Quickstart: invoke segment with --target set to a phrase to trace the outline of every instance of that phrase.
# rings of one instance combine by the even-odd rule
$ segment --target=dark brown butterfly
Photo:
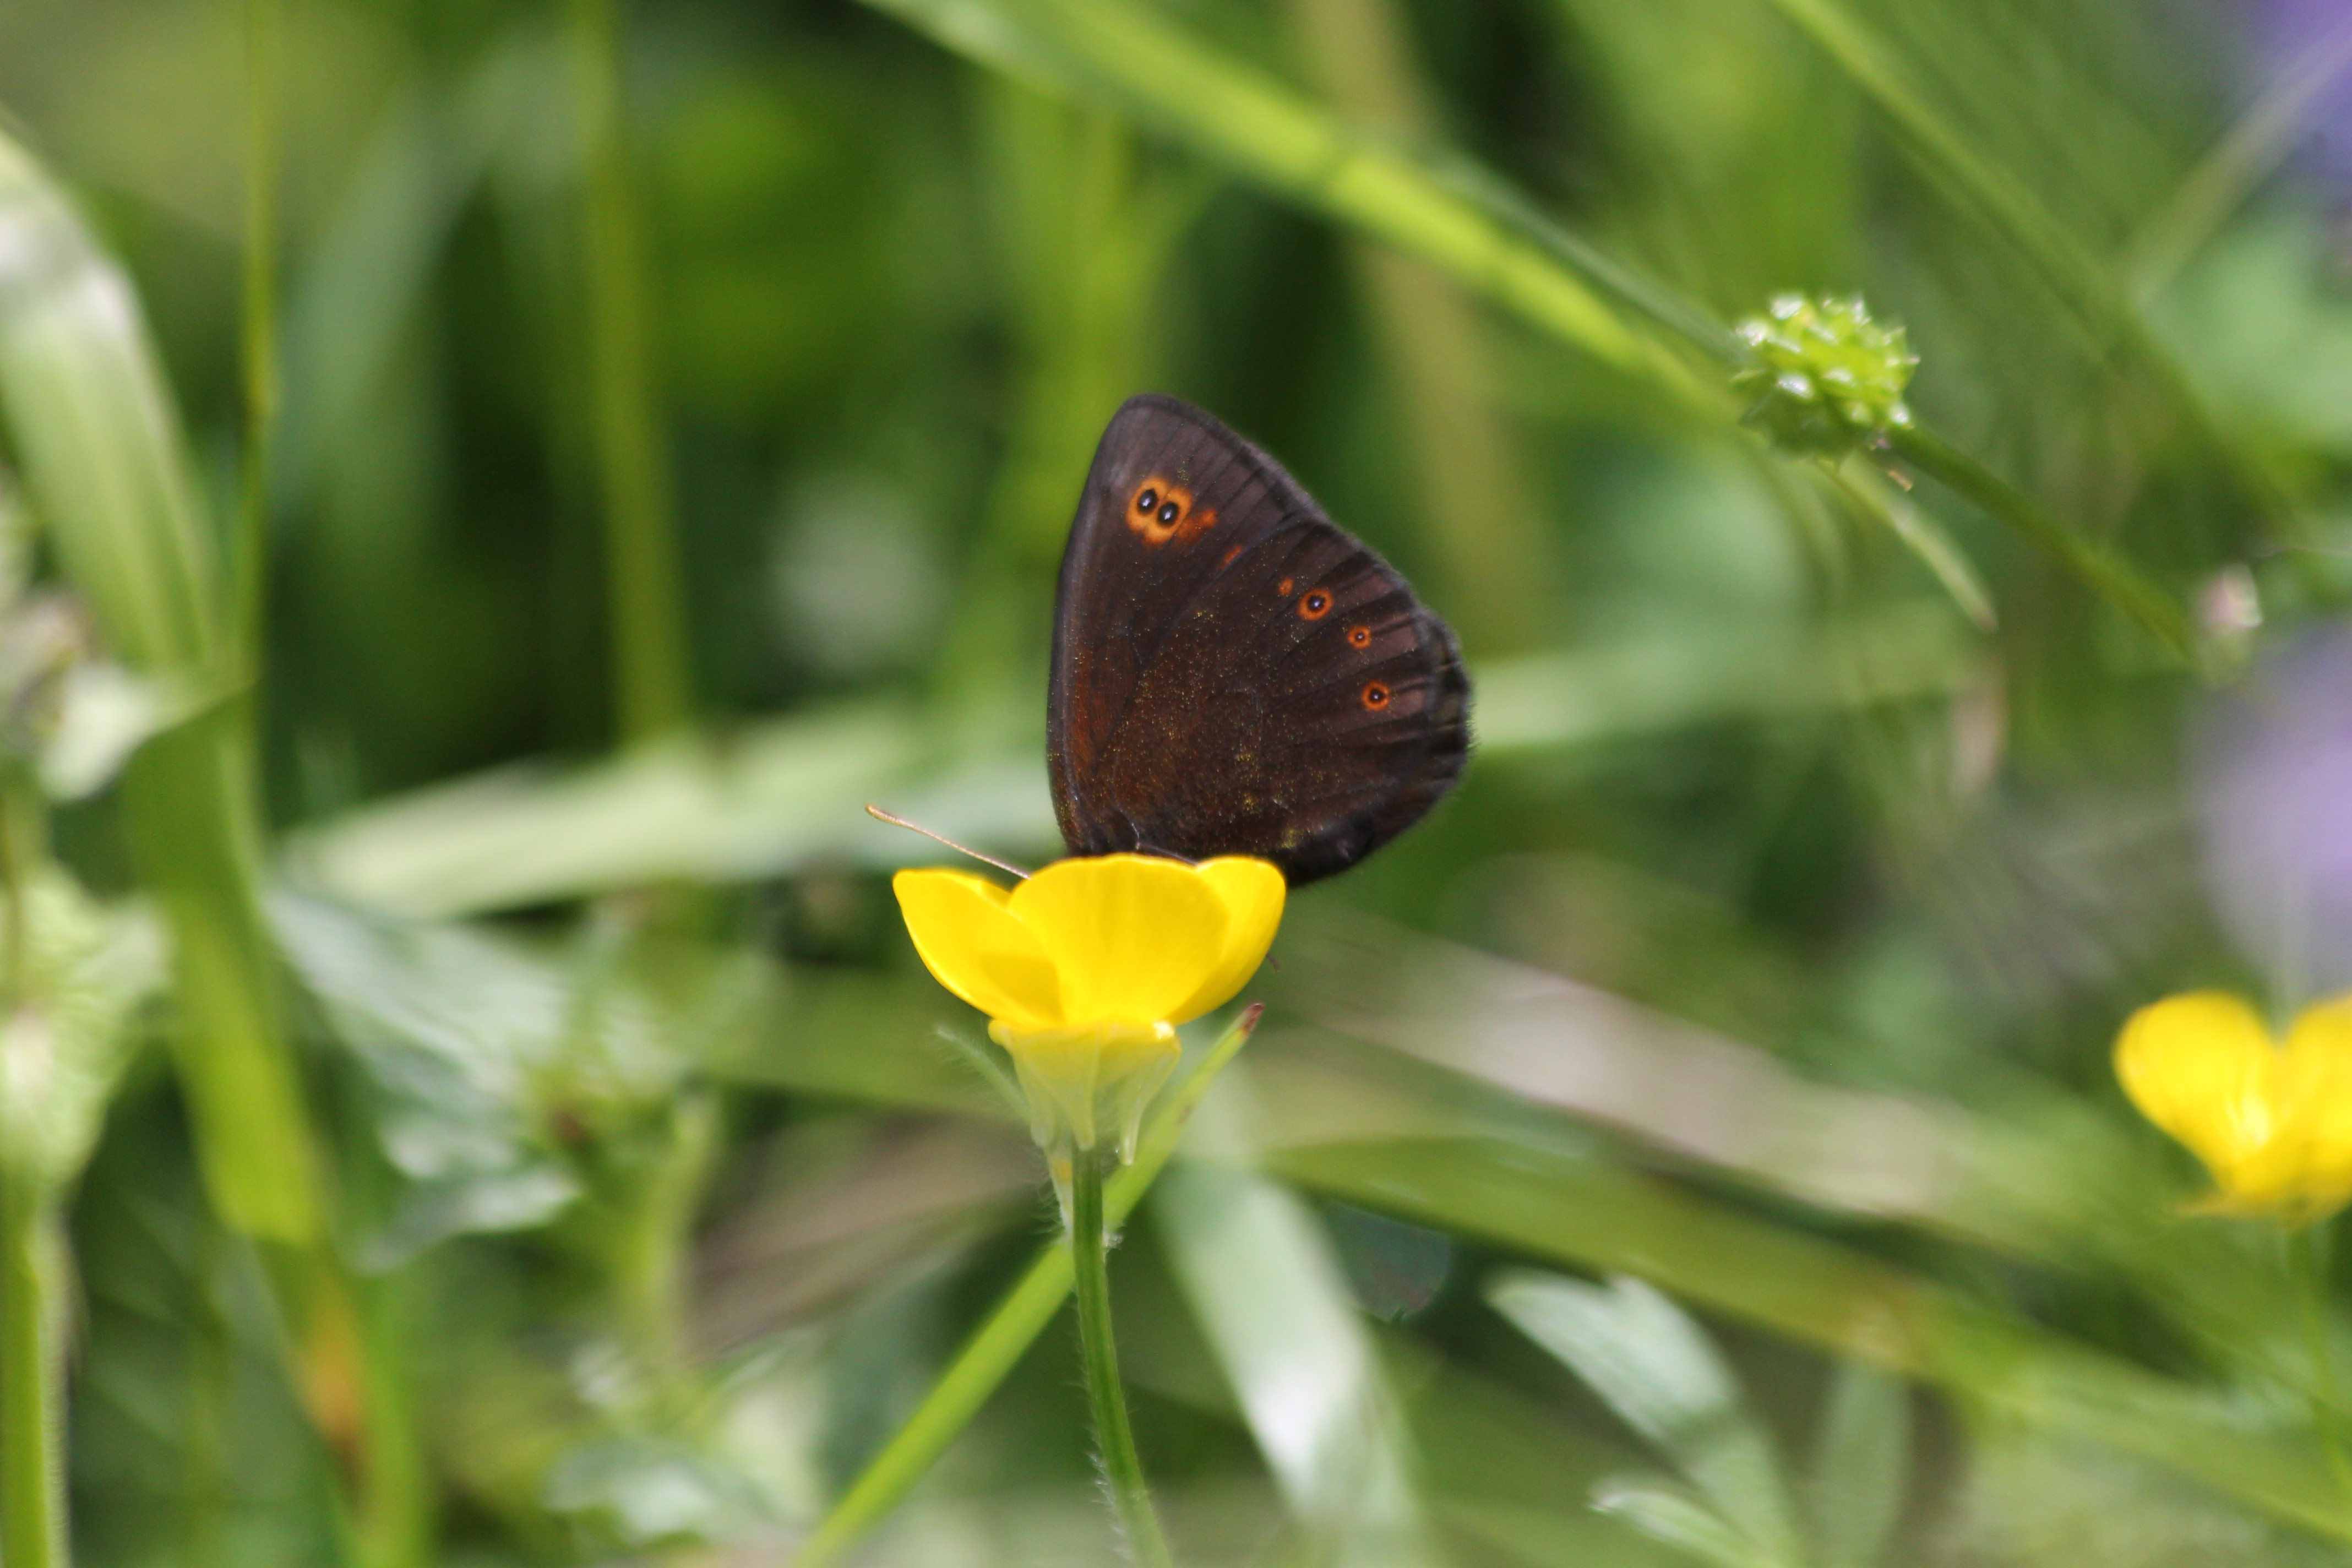
[[[1347,868],[1414,822],[1454,784],[1466,761],[1468,685],[1452,632],[1375,552],[1336,526],[1273,458],[1202,411],[1164,395],[1130,398],[1107,426],[1081,495],[1059,576],[1049,693],[1048,764],[1062,836],[1076,855],[1140,849],[1192,859],[1242,853],[1275,861],[1296,887]]]

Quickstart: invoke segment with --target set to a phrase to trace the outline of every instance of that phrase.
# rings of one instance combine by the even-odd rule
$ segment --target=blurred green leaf
[[[1407,1565],[1433,1562],[1407,1436],[1331,1247],[1301,1202],[1277,1186],[1240,1172],[1184,1165],[1164,1177],[1155,1213],[1178,1279],[1290,1507],[1306,1521],[1321,1559],[1338,1563]],[[1195,1139],[1213,1143],[1223,1125],[1251,1114],[1238,1077],[1233,1088],[1202,1105]]]
[[[2280,1422],[2250,1428],[2227,1395],[2154,1374],[2069,1342],[2000,1309],[1970,1300],[1828,1241],[1748,1217],[1729,1205],[1691,1196],[1598,1161],[1516,1151],[1507,1158],[1481,1157],[1479,1142],[1425,1138],[1286,1149],[1268,1158],[1269,1168],[1331,1194],[1520,1248],[1533,1256],[1601,1270],[1630,1270],[1692,1300],[1843,1354],[1941,1384],[2006,1416],[2140,1455],[2309,1528],[2352,1539],[2352,1513],[2311,1433]]]
[[[299,876],[343,898],[414,913],[474,912],[684,879],[726,880],[769,874],[820,858],[891,866],[933,853],[919,838],[868,819],[862,806],[875,801],[962,841],[1015,846],[1044,841],[1052,829],[1041,760],[1016,768],[980,762],[942,780],[910,708],[877,702],[772,721],[730,736],[676,738],[584,769],[511,768],[386,802],[295,836],[287,854]]]
[[[1807,1479],[1809,1513],[1822,1568],[1868,1568],[1881,1562],[1904,1508],[1911,1456],[1910,1394],[1906,1384],[1858,1362],[1841,1363],[1832,1374],[1826,1411],[1822,1417]]]
[[[584,1444],[555,1461],[543,1483],[546,1504],[556,1515],[576,1521],[585,1537],[633,1552],[700,1545],[740,1538],[760,1522],[763,1512],[756,1489],[745,1478],[729,1472],[705,1454],[677,1443],[639,1438],[604,1440]]]
[[[0,1167],[50,1192],[64,1188],[79,1175],[97,1141],[110,1100],[137,1044],[131,1024],[139,1009],[162,989],[165,957],[152,921],[142,911],[102,909],[55,866],[19,867],[22,931],[4,929],[12,915],[0,910],[0,939],[15,957],[15,981],[0,1022]]]
[[[273,900],[272,913],[289,959],[327,1010],[338,1037],[360,1057],[379,1096],[376,1133],[388,1161],[409,1183],[361,1255],[370,1268],[388,1269],[452,1235],[539,1228],[581,1199],[590,1184],[580,1161],[594,1140],[627,1132],[669,1107],[697,1051],[730,1052],[729,1037],[746,1026],[763,982],[755,965],[653,946],[619,949],[591,935],[573,958],[477,931],[370,918],[319,900],[287,894]]]
[[[880,703],[766,721],[727,736],[681,739],[574,770],[520,766],[432,787],[299,830],[288,842],[289,870],[303,881],[357,902],[425,915],[479,912],[685,878],[724,881],[773,875],[835,859],[883,868],[940,858],[945,853],[864,815],[871,801],[961,841],[1019,856],[1055,842],[1042,760],[992,754],[960,763],[941,759],[919,737],[915,710]],[[1978,668],[1966,632],[1940,605],[1915,603],[1823,628],[1734,628],[1538,655],[1484,667],[1476,673],[1480,743],[1496,752],[1590,744],[1728,718],[1770,719],[1959,691]]]
[[[1654,1540],[1720,1568],[1776,1568],[1789,1560],[1772,1556],[1690,1491],[1667,1481],[1622,1478],[1597,1489],[1592,1506]]]
[[[1591,1385],[1617,1414],[1659,1448],[1706,1500],[1704,1508],[1728,1522],[1748,1549],[1741,1561],[1794,1568],[1802,1562],[1791,1498],[1768,1436],[1753,1417],[1731,1373],[1699,1326],[1660,1292],[1635,1279],[1620,1278],[1604,1286],[1518,1271],[1490,1281],[1486,1292],[1490,1304]],[[1639,1512],[1653,1519],[1688,1518],[1688,1510],[1665,1508],[1670,1493]]]

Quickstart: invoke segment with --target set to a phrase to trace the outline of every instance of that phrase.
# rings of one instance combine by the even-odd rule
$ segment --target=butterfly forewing
[[[1070,784],[1092,770],[1098,751],[1182,605],[1220,564],[1294,517],[1314,513],[1314,502],[1273,460],[1202,414],[1173,399],[1148,395],[1132,398],[1114,416],[1100,442],[1081,496],[1063,563],[1057,595],[1049,709],[1049,754],[1057,801],[1068,799]]]
[[[1080,503],[1062,571],[1049,705],[1049,763],[1064,837],[1078,854],[1140,849],[1195,858],[1246,853],[1275,860],[1296,885],[1344,868],[1417,819],[1454,783],[1467,752],[1467,687],[1450,631],[1372,552],[1336,527],[1273,460],[1206,415],[1169,398],[1131,399],[1108,427]]]

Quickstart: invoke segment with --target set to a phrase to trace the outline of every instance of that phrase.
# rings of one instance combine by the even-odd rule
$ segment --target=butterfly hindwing
[[[1467,753],[1467,686],[1451,633],[1374,552],[1336,527],[1272,459],[1207,416],[1167,398],[1139,398],[1125,405],[1106,432],[1076,519],[1061,579],[1049,713],[1049,762],[1064,837],[1078,854],[1136,848],[1201,858],[1221,854],[1255,854],[1280,864],[1294,886],[1342,868],[1418,818],[1454,781]]]

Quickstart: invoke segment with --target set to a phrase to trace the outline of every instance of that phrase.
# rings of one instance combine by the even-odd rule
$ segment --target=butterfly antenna
[[[915,832],[960,853],[994,867],[1020,879],[1026,879],[1032,873],[1016,865],[971,848],[925,826],[895,815],[869,803],[864,808],[869,816],[879,821]]]

